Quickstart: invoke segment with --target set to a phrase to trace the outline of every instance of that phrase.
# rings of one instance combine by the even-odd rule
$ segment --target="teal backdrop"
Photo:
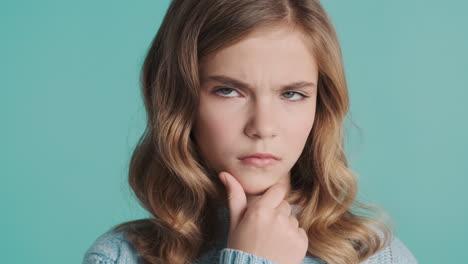
[[[126,181],[129,159],[133,149],[144,128],[145,115],[139,90],[139,72],[147,49],[157,30],[169,5],[169,1],[26,1],[7,0],[0,3],[0,104],[1,126],[0,135],[1,215],[2,237],[1,242],[2,263],[80,263],[84,253],[97,236],[118,223],[147,216],[131,193]],[[360,200],[381,206],[389,212],[397,226],[397,234],[422,264],[465,263],[468,243],[468,83],[468,21],[466,1],[403,0],[385,1],[366,0],[358,1],[322,0],[335,25],[342,45],[351,102],[350,117],[362,130],[349,126],[347,146],[352,168],[358,175]]]

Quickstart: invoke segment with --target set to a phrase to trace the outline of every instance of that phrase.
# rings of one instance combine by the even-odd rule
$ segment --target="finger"
[[[257,204],[261,207],[270,208],[276,208],[284,199],[287,193],[288,188],[285,184],[281,183],[277,183],[272,186],[264,193],[262,197]]]
[[[299,223],[297,218],[295,216],[291,215],[289,216],[289,220],[293,226],[297,228],[299,227]]]
[[[300,236],[305,240],[303,241],[308,241],[309,239],[306,231],[302,228],[298,228],[298,232]]]
[[[291,206],[286,200],[282,200],[281,202],[276,208],[280,214],[287,216],[289,216],[291,213]]]
[[[247,201],[245,192],[241,184],[237,180],[236,178],[227,172],[220,172],[220,179],[224,176],[226,177],[226,182],[223,182],[227,189],[228,203],[230,215],[230,234],[235,229],[242,218],[247,208]]]

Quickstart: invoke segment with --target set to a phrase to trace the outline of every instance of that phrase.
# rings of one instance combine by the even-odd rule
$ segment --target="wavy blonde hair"
[[[301,156],[291,170],[291,192],[286,201],[297,205],[299,226],[305,230],[309,238],[308,255],[319,257],[329,263],[340,264],[360,263],[389,244],[393,231],[384,220],[389,220],[388,215],[376,206],[366,205],[356,200],[357,186],[355,175],[350,169],[345,155],[343,135],[344,119],[349,109],[349,101],[340,45],[334,28],[319,0],[173,0],[146,56],[141,74],[141,86],[147,117],[147,126],[131,157],[129,172],[129,184],[142,206],[151,214],[150,218],[122,223],[114,228],[118,231],[125,230],[128,238],[144,260],[149,263],[189,263],[209,250],[219,237],[216,209],[227,204],[226,191],[216,174],[201,158],[197,145],[191,132],[198,105],[199,72],[198,63],[201,59],[243,39],[254,30],[271,27],[280,23],[286,23],[304,34],[317,60],[319,68],[318,90],[315,121]],[[377,215],[365,215],[369,212]],[[359,214],[358,209],[365,210]]]

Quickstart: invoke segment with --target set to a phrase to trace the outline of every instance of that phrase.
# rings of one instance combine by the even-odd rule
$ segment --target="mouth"
[[[281,159],[272,154],[268,153],[249,153],[249,154],[241,156],[239,159],[252,158],[260,158],[258,159],[269,158],[279,160]]]
[[[252,156],[251,156],[240,159],[240,160],[244,165],[258,167],[265,167],[274,165],[278,163],[279,161],[278,159],[272,158],[260,158]]]

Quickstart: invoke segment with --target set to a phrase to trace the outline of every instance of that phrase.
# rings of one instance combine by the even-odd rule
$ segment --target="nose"
[[[245,127],[245,134],[253,138],[255,137],[260,138],[267,138],[276,136],[276,118],[278,118],[274,111],[274,106],[269,102],[259,102],[262,100],[258,100],[254,102],[249,113],[249,117]]]

